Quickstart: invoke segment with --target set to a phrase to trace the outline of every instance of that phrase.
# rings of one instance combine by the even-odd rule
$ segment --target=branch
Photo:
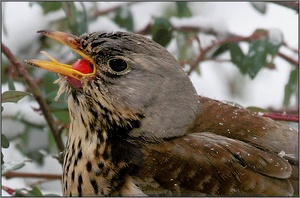
[[[172,29],[173,31],[190,32],[196,32],[194,33],[201,32],[207,34],[209,34],[217,36],[220,34],[218,32],[211,28],[204,28],[192,26],[185,25],[177,26],[173,26],[172,24]],[[149,22],[145,27],[139,30],[134,32],[136,34],[140,34],[144,35],[149,34],[153,26],[153,22]]]
[[[299,64],[298,66],[298,61],[286,55],[281,52],[278,52],[278,56],[285,60],[291,64],[297,67],[298,69]]]
[[[97,18],[96,17],[104,15],[113,11],[123,6],[129,6],[135,3],[139,3],[137,2],[129,2],[125,4],[120,4],[116,6],[109,8],[105,10],[96,10],[93,15],[93,17]]]
[[[2,51],[8,59],[14,66],[19,76],[25,80],[31,90],[32,94],[39,104],[45,118],[49,126],[54,138],[58,148],[61,153],[65,148],[64,149],[64,144],[62,140],[61,133],[55,121],[53,116],[47,103],[43,97],[41,92],[39,88],[25,68],[23,64],[22,64],[17,60],[9,49],[2,42],[1,47]]]
[[[199,65],[199,63],[205,60],[206,60],[205,55],[212,49],[218,46],[228,43],[240,42],[242,41],[246,42],[250,42],[253,40],[255,40],[263,37],[264,35],[265,37],[265,33],[253,33],[253,34],[247,37],[242,36],[238,36],[236,35],[223,40],[218,41],[210,45],[205,48],[201,48],[201,50],[200,54],[194,62],[195,63],[191,63],[191,66],[189,72],[188,70],[188,75],[190,75],[193,70]]]
[[[271,2],[276,4],[278,5],[285,6],[283,7],[289,8],[296,11],[298,14],[299,12],[299,2],[297,1],[293,2],[281,1],[273,1],[275,2]]]
[[[49,174],[33,173],[17,172],[9,172],[7,173],[1,176],[3,176],[7,178],[7,179],[16,178],[34,178],[51,179],[61,179],[61,174]]]
[[[265,113],[261,116],[272,118],[270,119],[284,121],[295,122],[299,122],[299,116],[294,114],[278,113]]]
[[[201,48],[200,53],[196,60],[192,63],[189,65],[191,66],[189,72],[188,70],[188,75],[190,75],[193,70],[198,66],[200,62],[207,60],[213,60],[205,57],[208,52],[214,48],[218,46],[220,46],[227,43],[244,42],[250,42],[257,39],[261,38],[265,36],[267,32],[260,32],[258,33],[254,33],[251,35],[246,37],[242,36],[234,35],[230,37],[223,40],[217,41],[214,43],[210,45],[205,48]],[[298,68],[299,67],[298,63],[299,65],[298,61],[286,55],[281,52],[278,52],[278,56],[285,60],[291,64]]]

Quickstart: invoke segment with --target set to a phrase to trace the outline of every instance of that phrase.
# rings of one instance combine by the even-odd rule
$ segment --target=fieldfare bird
[[[44,52],[52,61],[26,60],[26,63],[60,74],[57,82],[60,86],[57,96],[66,91],[71,124],[69,130],[63,165],[62,187],[64,196],[132,196],[137,195],[199,196],[203,195],[224,196],[291,196],[298,193],[298,159],[297,154],[298,132],[288,126],[242,108],[204,97],[198,96],[190,80],[174,57],[164,48],[150,39],[137,34],[122,32],[82,34],[80,37],[57,31],[41,30],[39,33],[58,41],[72,49],[83,58],[72,65],[60,63]]]

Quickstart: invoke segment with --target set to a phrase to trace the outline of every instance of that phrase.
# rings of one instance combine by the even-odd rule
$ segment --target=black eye
[[[122,59],[118,58],[114,59],[110,59],[108,62],[108,65],[111,69],[112,70],[115,72],[121,72],[127,69],[128,67],[128,66],[127,62]]]

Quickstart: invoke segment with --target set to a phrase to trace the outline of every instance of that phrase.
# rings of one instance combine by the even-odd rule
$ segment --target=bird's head
[[[68,96],[68,103],[70,111],[85,112],[93,117],[94,123],[102,123],[101,120],[106,120],[109,126],[124,126],[134,120],[139,122],[138,127],[132,127],[128,133],[133,137],[142,137],[150,141],[166,138],[170,138],[183,135],[188,127],[193,122],[198,111],[198,97],[194,88],[188,77],[184,72],[176,60],[168,51],[158,44],[151,40],[140,35],[125,32],[99,33],[84,34],[78,37],[73,35],[61,32],[44,30],[39,32],[66,45],[81,56],[84,61],[71,65],[60,63],[53,58],[46,54],[52,61],[32,60],[26,60],[25,62],[38,67],[61,74],[59,78],[60,88],[58,95],[65,91]]]

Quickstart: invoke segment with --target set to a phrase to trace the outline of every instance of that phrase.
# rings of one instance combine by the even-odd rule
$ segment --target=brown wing
[[[145,147],[143,151],[145,155],[144,160],[136,176],[145,180],[147,179],[156,181],[160,187],[171,191],[173,195],[202,195],[202,193],[212,195],[280,195],[284,196],[293,194],[293,188],[288,179],[291,175],[292,169],[288,162],[280,156],[262,150],[241,141],[210,133],[203,132],[190,134],[180,138],[158,144],[150,144]],[[142,188],[146,193],[147,189]]]
[[[197,118],[188,133],[206,132],[207,131],[234,139],[237,139],[248,143],[264,150],[276,153],[284,153],[283,157],[289,161],[293,168],[293,172],[290,180],[294,186],[295,195],[299,195],[299,169],[298,148],[299,132],[280,122],[275,122],[269,118],[263,117],[253,113],[250,113],[247,109],[241,108],[226,104],[222,102],[205,97],[199,96],[200,106],[200,112]]]
[[[298,161],[297,157],[298,143],[298,132],[286,125],[258,115],[250,112],[246,109],[237,107],[223,103],[223,102],[200,96],[199,98],[200,104],[200,112],[197,118],[187,133],[210,132],[249,143],[256,147],[278,153],[282,151],[288,155],[293,156],[296,164]]]

